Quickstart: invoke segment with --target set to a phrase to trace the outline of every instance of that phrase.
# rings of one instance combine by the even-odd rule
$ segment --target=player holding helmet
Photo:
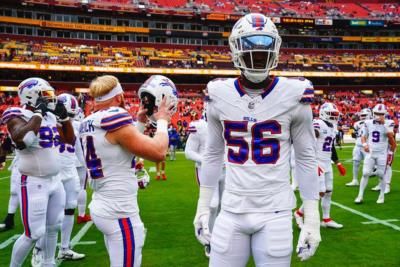
[[[241,76],[236,79],[217,79],[208,83],[207,87],[210,100],[207,106],[207,124],[208,132],[205,154],[202,162],[203,182],[200,186],[200,192],[194,224],[196,236],[204,245],[210,242],[209,226],[210,204],[214,189],[222,172],[222,165],[225,158],[226,170],[225,190],[222,199],[222,208],[216,220],[211,239],[210,266],[245,266],[251,253],[257,266],[272,265],[289,266],[292,250],[292,219],[291,212],[295,204],[295,197],[290,185],[290,172],[289,159],[291,140],[295,149],[296,159],[296,173],[302,198],[305,205],[305,223],[300,235],[297,251],[300,258],[304,261],[314,254],[320,241],[320,226],[318,204],[318,188],[317,163],[315,153],[315,137],[312,124],[312,112],[309,104],[313,98],[313,87],[310,81],[303,79],[290,79],[282,77],[271,77],[268,72],[277,66],[281,39],[273,22],[262,14],[248,14],[236,22],[229,39],[234,65],[241,70]]]
[[[368,183],[368,179],[372,174],[375,167],[376,169],[375,173],[379,178],[381,180],[383,180],[385,175],[387,165],[391,165],[394,157],[393,156],[396,148],[396,144],[394,136],[394,124],[392,120],[389,125],[385,119],[387,112],[386,106],[383,104],[377,104],[373,109],[373,119],[365,121],[363,132],[361,138],[362,145],[366,153],[366,156],[364,160],[363,171],[363,175],[360,184],[359,193],[355,201],[356,205],[363,202],[363,197],[365,189]],[[377,203],[382,205],[384,202],[384,197],[386,184],[384,181],[380,183],[381,188]]]
[[[90,85],[90,94],[95,98],[94,112],[83,120],[80,129],[80,134],[86,160],[86,164],[91,180],[91,185],[94,191],[91,203],[89,205],[92,220],[98,229],[104,234],[107,250],[110,258],[111,266],[141,266],[141,252],[145,238],[145,229],[140,217],[137,201],[138,184],[135,174],[135,155],[151,161],[160,161],[164,160],[168,147],[168,137],[167,132],[168,122],[176,108],[177,100],[175,87],[169,79],[162,76],[149,78],[145,84],[147,97],[154,101],[146,103],[145,109],[138,112],[138,124],[134,128],[132,117],[124,108],[124,92],[117,78],[110,75],[106,75],[95,78]],[[157,125],[157,130],[153,139],[142,134],[146,120],[145,112]],[[142,87],[138,95],[143,99]],[[172,107],[167,103],[173,103]]]

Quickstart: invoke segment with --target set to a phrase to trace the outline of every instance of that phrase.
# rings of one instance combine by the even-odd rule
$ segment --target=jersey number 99
[[[268,132],[272,135],[281,133],[281,126],[276,120],[271,120],[262,122],[254,124],[251,128],[251,143],[247,142],[244,137],[233,136],[234,132],[240,133],[240,132],[244,133],[248,132],[248,121],[224,121],[224,137],[228,147],[238,147],[237,153],[231,148],[228,149],[228,161],[237,164],[244,164],[249,158],[249,151],[251,145],[251,157],[254,163],[259,164],[275,164],[279,158],[280,154],[280,144],[278,139],[274,138],[264,138],[264,132]],[[264,153],[264,149],[269,149],[269,153]]]

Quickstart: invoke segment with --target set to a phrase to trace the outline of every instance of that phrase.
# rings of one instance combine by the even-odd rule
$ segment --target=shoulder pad
[[[233,90],[234,88],[234,86],[233,81],[236,79],[232,78],[216,78],[218,79],[211,80],[207,85],[206,90],[209,102],[210,101],[212,101],[214,97],[225,91],[226,92],[224,89],[231,89],[225,87],[232,87]]]
[[[197,131],[197,127],[195,126],[197,126],[195,121],[194,121],[190,123],[188,129],[187,127],[187,132],[192,133],[196,133]]]
[[[124,109],[119,107],[111,107],[105,110],[101,111],[100,112],[98,120],[99,126],[99,127],[107,131],[113,131],[118,129],[124,126],[133,124],[133,120],[131,115]]]
[[[313,125],[314,129],[315,129],[319,130],[321,127],[320,121],[318,119],[314,119],[313,121]]]
[[[16,117],[23,117],[24,115],[22,111],[21,112],[21,108],[17,107],[9,107],[3,112],[2,117],[2,123],[6,124],[8,121]]]
[[[314,89],[312,83],[308,80],[306,80],[304,81],[306,86],[303,92],[302,96],[300,100],[300,103],[307,104],[311,104],[314,100]]]
[[[286,87],[287,86],[291,88],[289,89],[295,94],[298,99],[299,102],[303,104],[310,104],[313,102],[314,98],[314,88],[312,82],[307,79],[303,77],[291,77],[287,78],[281,77],[279,78],[287,83]]]

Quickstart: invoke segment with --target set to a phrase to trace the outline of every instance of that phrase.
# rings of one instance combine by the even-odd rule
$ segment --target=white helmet
[[[69,117],[74,118],[78,113],[78,109],[79,107],[78,102],[74,96],[70,94],[64,93],[59,95],[58,96],[57,98],[59,102],[60,102],[64,105],[67,111]]]
[[[77,121],[83,121],[83,120],[85,117],[85,115],[82,109],[83,108],[78,107],[78,110],[76,116],[73,118]]]
[[[258,13],[250,13],[238,20],[235,24],[229,37],[229,43],[232,54],[234,66],[239,69],[247,79],[254,83],[259,83],[265,80],[269,76],[269,71],[277,67],[280,47],[282,41],[275,25],[268,17]],[[254,61],[254,52],[265,53],[265,63],[261,60]]]
[[[365,108],[363,109],[362,109],[359,115],[361,120],[368,120],[372,118],[372,113],[370,109],[369,108]]]
[[[27,105],[33,107],[35,107],[37,101],[39,97],[43,97],[47,99],[48,103],[48,108],[54,110],[57,99],[56,100],[55,92],[54,88],[45,80],[41,78],[34,77],[26,79],[19,84],[18,89],[18,97],[19,95],[21,105]]]
[[[373,109],[373,118],[375,119],[379,119],[383,117],[384,118],[387,113],[388,113],[385,105],[383,104],[377,104]]]
[[[335,104],[331,103],[324,103],[320,108],[319,112],[319,116],[321,120],[327,121],[333,124],[335,124],[337,123],[339,119],[340,113],[338,109]]]
[[[143,168],[137,169],[135,171],[139,188],[144,189],[149,185],[150,181],[150,177],[148,173],[144,167]]]
[[[143,106],[148,110],[147,115],[152,123],[155,123],[155,119],[153,116],[155,106],[158,108],[164,96],[167,97],[167,101],[173,105],[172,110],[174,114],[177,110],[178,100],[178,93],[174,83],[168,78],[164,76],[160,75],[153,75],[148,79],[147,79],[143,85],[139,89],[138,94]]]

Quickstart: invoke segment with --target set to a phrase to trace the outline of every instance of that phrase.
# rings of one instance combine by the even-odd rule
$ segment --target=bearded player
[[[319,191],[315,150],[315,140],[310,103],[313,99],[313,87],[310,81],[303,78],[290,79],[282,77],[271,77],[268,72],[277,66],[281,39],[273,22],[262,14],[247,14],[234,25],[229,41],[234,64],[242,72],[239,78],[217,79],[208,83],[207,87],[210,100],[207,107],[207,126],[208,130],[205,154],[202,163],[202,181],[194,224],[196,237],[204,245],[211,243],[210,266],[245,266],[251,253],[257,266],[275,265],[290,266],[293,239],[291,210],[295,207],[295,197],[290,184],[290,146],[292,140],[295,151],[296,163],[296,173],[300,191],[305,207],[305,222],[301,231],[297,248],[298,256],[303,260],[310,258],[315,253],[320,241],[320,225],[318,205]],[[221,211],[217,218],[211,235],[209,231],[210,202],[222,171],[221,166],[225,160],[226,167],[225,191],[222,198]]]

